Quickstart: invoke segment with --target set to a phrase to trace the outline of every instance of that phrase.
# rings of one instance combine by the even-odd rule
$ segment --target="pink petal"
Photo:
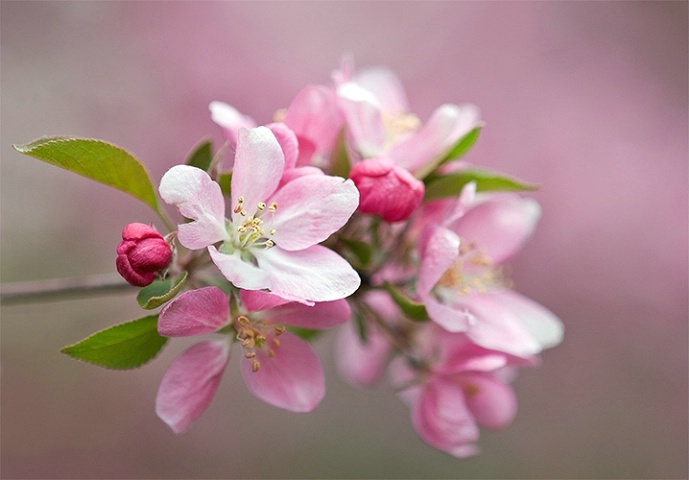
[[[367,325],[365,343],[361,339],[354,322],[349,322],[339,330],[335,346],[335,360],[340,375],[353,385],[366,387],[371,386],[378,382],[385,371],[386,361],[390,352],[390,344],[378,329],[372,324]]]
[[[465,392],[467,406],[478,424],[483,427],[496,430],[507,427],[515,418],[517,410],[517,404],[515,394],[511,387],[486,374],[475,373],[462,375],[460,381]]]
[[[383,67],[374,67],[362,70],[356,74],[356,83],[373,94],[380,103],[383,111],[391,113],[406,112],[410,111],[405,91],[399,79],[393,71]]]
[[[465,332],[473,328],[477,320],[471,311],[467,308],[460,306],[451,306],[443,304],[432,297],[426,297],[424,302],[428,315],[432,321],[447,331],[454,333]]]
[[[428,225],[422,233],[419,247],[420,257],[420,267],[417,288],[417,293],[422,299],[426,297],[447,270],[452,266],[459,256],[459,252],[460,240],[455,233],[445,228],[433,225]]]
[[[225,205],[221,190],[218,184],[213,181],[207,173],[198,168],[185,165],[177,165],[168,170],[161,179],[159,190],[161,196],[166,203],[176,206],[184,217],[195,221],[178,226],[178,239],[183,246],[193,250],[204,248],[218,241],[227,239],[228,235],[225,226]]]
[[[280,189],[270,200],[278,205],[271,227],[275,229],[272,239],[280,248],[287,250],[301,250],[321,242],[344,225],[358,207],[359,193],[353,182],[337,177],[322,175],[305,175],[290,182]]]
[[[346,121],[348,140],[363,158],[369,158],[377,156],[383,153],[385,138],[385,131],[383,122],[381,106],[373,94],[354,83],[345,83],[338,88],[339,103]]]
[[[270,291],[277,295],[285,295],[291,299],[298,299],[322,302],[346,298],[357,290],[361,282],[359,276],[346,260],[334,252],[320,245],[315,245],[306,249],[297,251],[285,251],[278,247],[261,250],[256,250],[255,254],[260,268],[270,277]]]
[[[242,196],[244,209],[251,215],[255,212],[259,202],[265,202],[276,189],[282,175],[285,161],[282,149],[275,136],[267,127],[262,126],[248,130],[240,129],[231,184],[231,204],[233,209],[238,203],[238,198]],[[234,213],[234,219],[245,218]]]
[[[292,300],[281,297],[268,292],[266,292],[259,290],[240,290],[240,297],[242,305],[247,312],[253,312],[271,309],[272,308],[292,302]]]
[[[229,322],[229,300],[223,291],[216,287],[211,286],[185,292],[165,306],[160,313],[158,323],[158,331],[160,335],[171,337],[178,337],[191,336],[215,332],[219,330]]]
[[[473,417],[466,404],[464,392],[458,383],[439,377],[431,380],[425,385],[418,399],[412,407],[412,424],[424,441],[436,448],[458,457],[463,457],[477,453],[473,444],[479,437],[479,430]]]
[[[299,156],[299,149],[297,137],[293,131],[288,126],[283,123],[272,123],[265,126],[272,131],[281,147],[284,157],[284,172],[295,167]]]
[[[325,386],[324,373],[319,358],[309,344],[291,333],[286,332],[279,336],[279,346],[272,346],[275,355],[271,356],[262,350],[258,350],[255,358],[261,366],[255,373],[252,369],[252,360],[241,358],[241,371],[246,384],[250,391],[260,399],[271,405],[291,411],[298,412],[310,412],[320,403],[325,393]],[[269,337],[267,342],[270,346],[273,337]]]
[[[312,175],[324,175],[324,172],[319,168],[311,166],[300,166],[302,167],[293,168],[285,171],[281,180],[278,188],[280,189],[286,184],[294,180],[303,176]]]
[[[211,113],[211,120],[222,128],[225,136],[229,141],[233,148],[237,146],[238,134],[239,130],[243,128],[247,129],[256,127],[256,122],[250,117],[243,115],[233,107],[225,103],[217,101],[214,101],[209,104],[209,109]]]
[[[564,326],[558,317],[548,309],[528,298],[518,293],[511,290],[506,290],[497,292],[492,295],[510,310],[514,312],[531,336],[544,349],[553,347],[561,343],[564,333]]]
[[[351,318],[351,309],[348,302],[343,299],[333,301],[316,303],[312,306],[305,305],[300,303],[292,302],[288,304],[277,306],[266,313],[270,320],[276,323],[310,329],[324,329],[345,323]]]
[[[395,159],[398,165],[412,172],[416,172],[429,163],[447,154],[450,149],[463,137],[478,125],[478,110],[472,105],[458,105],[445,104],[435,110],[430,118],[416,134],[394,146],[389,153],[390,157]]]
[[[496,194],[470,209],[450,227],[455,233],[468,242],[475,242],[479,247],[484,248],[494,264],[501,264],[518,252],[534,230],[541,213],[540,207],[534,199],[524,198],[514,194]]]
[[[229,359],[229,348],[226,341],[206,341],[193,346],[173,361],[163,377],[156,398],[156,413],[176,433],[184,432],[190,424],[204,412],[209,405],[218,386],[222,374]]]
[[[209,246],[208,250],[213,262],[225,277],[236,287],[245,289],[256,290],[269,288],[270,284],[270,279],[267,272],[247,261],[242,260],[238,251],[233,254],[225,254],[220,252],[213,246]]]

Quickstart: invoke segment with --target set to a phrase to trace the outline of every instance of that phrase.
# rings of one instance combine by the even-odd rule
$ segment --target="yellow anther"
[[[275,351],[273,349],[269,349],[268,351],[268,355],[271,359],[272,358],[275,356]]]
[[[267,240],[265,243],[265,248],[269,248],[274,246],[274,242],[271,240]]]
[[[252,361],[252,372],[256,373],[257,372],[259,371],[260,367],[260,363],[258,360],[254,359]]]
[[[246,352],[244,355],[245,358],[250,359],[255,358],[256,354],[256,353],[252,351],[253,352]]]
[[[263,210],[265,209],[266,205],[264,202],[259,202],[257,206],[258,210],[264,211]]]
[[[275,338],[274,339],[273,337],[272,342],[275,347],[279,347],[280,346],[280,342],[279,339]]]
[[[274,235],[276,234],[276,230],[277,229],[273,228],[271,229],[270,229],[269,233],[271,234],[269,235]]]
[[[245,210],[241,210],[241,213],[240,211],[241,216],[245,216],[247,215],[247,211]]]
[[[286,331],[286,328],[284,326],[280,325],[275,325],[274,328],[275,335],[278,336],[282,334]]]
[[[272,202],[268,208],[270,212],[274,213],[277,209],[278,205],[277,202]]]

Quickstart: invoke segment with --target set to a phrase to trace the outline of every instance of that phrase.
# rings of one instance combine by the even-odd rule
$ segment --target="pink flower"
[[[430,324],[419,336],[416,354],[423,364],[419,367],[407,364],[402,357],[398,357],[392,365],[393,381],[403,389],[400,394],[411,407],[412,424],[422,439],[430,445],[456,457],[466,457],[479,453],[475,443],[480,436],[479,426],[495,430],[504,428],[510,424],[516,415],[516,399],[513,391],[505,382],[501,374],[511,363],[520,363],[501,353],[483,349],[473,344],[462,334],[452,334]]]
[[[134,223],[126,225],[122,232],[122,239],[117,248],[116,267],[121,276],[129,283],[135,286],[143,287],[153,282],[157,272],[167,267],[172,259],[172,253],[170,247],[163,237],[151,226],[139,223]]]
[[[243,354],[239,365],[246,385],[255,396],[274,406],[296,412],[312,411],[321,401],[325,393],[324,373],[317,355],[308,343],[286,330],[285,325],[316,329],[327,328],[347,321],[351,313],[345,299],[317,304],[311,307],[298,303],[292,303],[270,294],[256,291],[241,291],[241,299],[246,312],[233,320],[230,316],[228,298],[218,287],[207,287],[183,293],[164,308],[159,317],[158,331],[162,335],[172,337],[184,337],[229,330],[234,332]],[[161,382],[156,401],[156,412],[176,433],[182,432],[209,407],[230,356],[229,337],[223,340],[210,340],[194,345],[173,361]]]
[[[384,157],[376,157],[359,162],[351,169],[350,176],[360,193],[360,202],[358,210],[363,213],[378,214],[385,222],[395,222],[407,219],[419,206],[423,199],[425,189],[423,183],[406,170],[396,165],[392,159]]]
[[[227,279],[239,288],[251,290],[267,290],[284,298],[306,302],[331,301],[351,295],[359,286],[360,280],[353,268],[338,254],[318,244],[345,224],[358,205],[358,192],[352,181],[322,174],[319,170],[307,167],[303,175],[298,168],[289,170],[290,181],[284,182],[285,157],[274,133],[266,127],[240,131],[231,185],[231,218],[226,221],[224,200],[219,186],[202,170],[184,165],[175,166],[162,177],[159,191],[167,203],[177,206],[182,214],[194,222],[179,225],[178,238],[182,245],[191,249],[208,248],[213,261]]]
[[[464,191],[459,200],[449,204],[444,214],[445,224],[437,225],[432,218],[422,233],[419,244],[420,268],[417,286],[417,295],[425,305],[431,320],[451,332],[465,332],[472,341],[486,348],[526,358],[538,354],[541,350],[558,344],[562,340],[563,328],[559,319],[549,310],[509,289],[509,283],[500,267],[522,247],[532,232],[540,215],[540,208],[535,201],[512,194],[498,194],[474,197],[472,183]]]
[[[226,138],[232,147],[236,149],[240,130],[244,128],[248,129],[256,127],[257,125],[253,118],[242,114],[233,107],[223,102],[214,101],[209,104],[212,121],[221,127]]]

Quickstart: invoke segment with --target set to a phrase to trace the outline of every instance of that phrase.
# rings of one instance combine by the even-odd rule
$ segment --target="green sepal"
[[[148,174],[141,163],[130,153],[121,147],[99,140],[93,139],[58,137],[44,137],[23,145],[13,145],[14,149],[20,153],[30,156],[112,187],[129,194],[145,203],[158,213],[161,214],[154,188]]]
[[[158,315],[152,315],[114,326],[96,333],[73,345],[65,347],[60,351],[73,358],[109,369],[125,370],[139,367],[153,359],[162,348],[168,339],[159,335],[157,331],[157,323]]]
[[[222,193],[226,196],[230,198],[232,173],[222,173],[217,177],[217,182],[220,186]]]
[[[287,327],[290,332],[298,336],[304,340],[309,341],[314,339],[323,332],[320,330],[289,326]]]
[[[192,166],[199,168],[205,171],[209,171],[213,160],[212,143],[210,140],[205,140],[198,144],[188,157],[186,164]]]
[[[435,161],[425,166],[420,171],[416,173],[416,177],[422,180],[435,171],[440,166],[450,161],[459,159],[471,149],[478,139],[479,134],[484,125],[483,123],[480,123],[456,142],[446,154]]]
[[[148,286],[142,288],[137,295],[137,301],[142,308],[149,310],[157,308],[175,297],[179,292],[188,276],[188,272],[184,271],[182,275],[175,280],[171,278],[167,278],[163,280],[156,280]]]
[[[362,268],[363,267],[368,266],[372,260],[373,250],[369,243],[357,240],[342,237],[338,239],[345,245],[355,258]]]
[[[404,293],[394,286],[386,282],[384,285],[385,290],[388,292],[393,300],[403,312],[406,317],[416,321],[427,321],[429,318],[424,304],[415,301],[405,295]]]
[[[351,164],[346,146],[345,135],[344,128],[338,135],[335,146],[331,154],[330,163],[330,175],[337,176],[348,179],[351,168]]]
[[[466,184],[472,181],[476,183],[476,191],[529,191],[538,190],[537,186],[503,175],[493,171],[481,169],[468,169],[430,179],[426,187],[424,200],[427,201],[450,197],[456,197],[461,191]]]

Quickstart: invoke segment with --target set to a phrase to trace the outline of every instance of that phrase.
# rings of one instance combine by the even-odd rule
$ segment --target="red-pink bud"
[[[126,225],[122,232],[122,239],[117,248],[116,267],[121,276],[129,283],[135,286],[143,287],[152,283],[156,276],[156,272],[168,266],[172,257],[171,249],[163,237],[151,226],[139,223],[134,223]]]
[[[376,214],[386,221],[391,222],[406,220],[421,204],[425,191],[423,182],[414,177],[410,172],[396,165],[392,159],[383,157],[376,157],[359,162],[351,169],[350,176],[360,193],[360,202],[358,210],[363,213]]]

